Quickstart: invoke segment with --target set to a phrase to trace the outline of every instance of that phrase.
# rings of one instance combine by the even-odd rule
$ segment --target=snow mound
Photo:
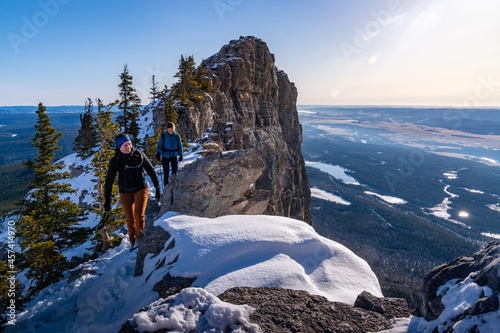
[[[325,297],[331,301],[336,301],[353,305],[357,296],[363,291],[367,291],[376,296],[382,297],[378,280],[368,264],[345,247],[317,234],[312,227],[301,221],[283,217],[258,215],[225,216],[214,219],[168,214],[157,220],[154,225],[162,227],[173,236],[170,241],[175,240],[175,247],[171,250],[162,253],[156,261],[172,262],[178,256],[178,260],[169,271],[172,276],[177,276],[197,278],[193,286],[201,287],[216,295],[236,286],[259,287],[278,287],[302,290]]]

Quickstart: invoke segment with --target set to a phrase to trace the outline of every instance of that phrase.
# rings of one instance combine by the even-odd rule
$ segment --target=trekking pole
[[[164,183],[163,182],[163,175],[164,171],[163,170],[162,163],[160,160],[160,172],[161,170],[160,177],[161,185],[162,187]]]
[[[91,231],[100,230],[104,227],[104,225],[109,218],[110,214],[109,211],[106,211],[103,215],[100,221],[97,225],[92,228],[91,227]]]

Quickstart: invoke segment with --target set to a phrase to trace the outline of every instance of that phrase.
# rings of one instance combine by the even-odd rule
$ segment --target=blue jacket
[[[171,136],[166,130],[160,137],[157,147],[157,152],[159,152],[162,156],[166,158],[170,158],[178,156],[183,156],[183,151],[182,142],[179,134],[175,131]]]

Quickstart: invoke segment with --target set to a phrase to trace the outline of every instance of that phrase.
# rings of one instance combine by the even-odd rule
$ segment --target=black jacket
[[[110,199],[113,185],[117,171],[119,175],[119,193],[135,193],[138,191],[148,187],[144,172],[145,169],[154,183],[155,188],[159,189],[159,179],[149,159],[141,152],[133,147],[131,154],[124,154],[118,150],[110,161],[106,177],[104,189],[105,207],[109,208]]]

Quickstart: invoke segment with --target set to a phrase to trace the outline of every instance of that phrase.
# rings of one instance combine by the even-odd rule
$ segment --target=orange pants
[[[140,238],[143,229],[145,224],[145,213],[148,197],[148,189],[146,188],[135,193],[120,193],[120,198],[125,214],[128,228],[128,232],[131,245],[135,245],[135,240]]]

